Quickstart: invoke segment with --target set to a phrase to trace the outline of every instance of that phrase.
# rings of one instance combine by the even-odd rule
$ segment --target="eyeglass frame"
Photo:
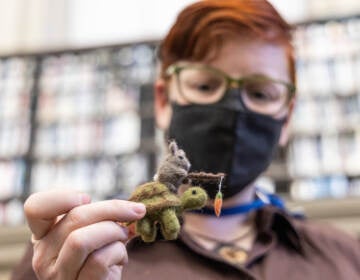
[[[178,63],[174,63],[167,67],[165,71],[165,77],[169,78],[171,75],[175,74],[177,78],[177,82],[180,94],[187,102],[193,103],[187,99],[182,90],[179,84],[180,82],[179,75],[182,70],[187,69],[204,69],[208,71],[212,72],[217,75],[224,77],[226,82],[226,86],[224,92],[225,94],[230,88],[238,88],[241,90],[243,85],[245,81],[252,79],[253,80],[259,80],[273,82],[278,83],[284,85],[287,89],[289,94],[287,101],[284,106],[280,108],[278,112],[274,113],[273,116],[280,112],[286,106],[287,106],[292,99],[295,95],[296,90],[296,86],[294,84],[277,79],[272,78],[265,75],[251,75],[236,79],[232,77],[223,71],[214,67],[204,64],[187,64],[179,65]],[[240,95],[241,103],[247,108],[242,99]],[[221,101],[226,96],[224,95],[216,103]],[[238,86],[234,87],[234,84]]]

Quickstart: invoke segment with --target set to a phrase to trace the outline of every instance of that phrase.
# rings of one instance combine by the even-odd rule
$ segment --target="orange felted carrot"
[[[214,202],[214,210],[217,217],[219,217],[221,213],[222,204],[223,200],[223,196],[221,190],[222,182],[223,178],[222,176],[219,185],[219,189],[216,195]]]
[[[221,212],[223,198],[221,197],[223,197],[221,191],[219,190],[216,195],[214,203],[214,210],[217,217],[219,217]]]

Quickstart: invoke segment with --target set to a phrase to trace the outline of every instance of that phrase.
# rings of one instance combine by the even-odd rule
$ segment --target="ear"
[[[296,100],[296,98],[293,98],[290,103],[289,106],[289,112],[288,112],[286,120],[282,128],[280,137],[279,141],[279,145],[282,147],[284,147],[287,143],[289,139],[289,125],[290,121],[294,108]]]
[[[154,107],[156,123],[157,127],[163,130],[165,130],[169,127],[172,111],[171,113],[171,108],[167,91],[167,85],[165,80],[163,79],[159,79],[155,82],[154,87]]]
[[[175,141],[172,141],[169,146],[169,149],[172,154],[175,155],[175,154],[178,149],[177,145]]]

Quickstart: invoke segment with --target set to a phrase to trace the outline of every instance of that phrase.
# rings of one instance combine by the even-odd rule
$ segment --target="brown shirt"
[[[291,217],[276,208],[269,206],[257,212],[256,216],[257,238],[246,262],[242,265],[235,265],[223,260],[219,255],[208,251],[199,246],[186,234],[182,232],[180,239],[172,242],[166,241],[160,241],[150,244],[144,244],[138,238],[134,239],[128,244],[129,262],[123,271],[123,280],[153,280],[170,279],[174,280],[231,279],[274,279],[278,280],[287,279],[298,280],[338,279],[355,280],[360,279],[360,245],[356,240],[334,228],[326,226],[315,225],[305,220],[298,220]],[[22,261],[14,270],[13,279],[36,279],[31,267],[31,261],[32,251],[30,246]]]

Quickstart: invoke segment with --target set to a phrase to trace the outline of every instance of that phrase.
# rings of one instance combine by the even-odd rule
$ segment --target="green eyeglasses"
[[[295,86],[289,83],[267,77],[263,75],[252,75],[236,79],[231,77],[222,71],[204,64],[173,64],[168,67],[166,71],[166,77],[176,75],[177,85],[178,92],[190,103],[195,104],[213,104],[219,102],[230,88],[238,88],[240,99],[247,110],[271,116],[276,115],[286,108],[293,97],[295,93]]]

